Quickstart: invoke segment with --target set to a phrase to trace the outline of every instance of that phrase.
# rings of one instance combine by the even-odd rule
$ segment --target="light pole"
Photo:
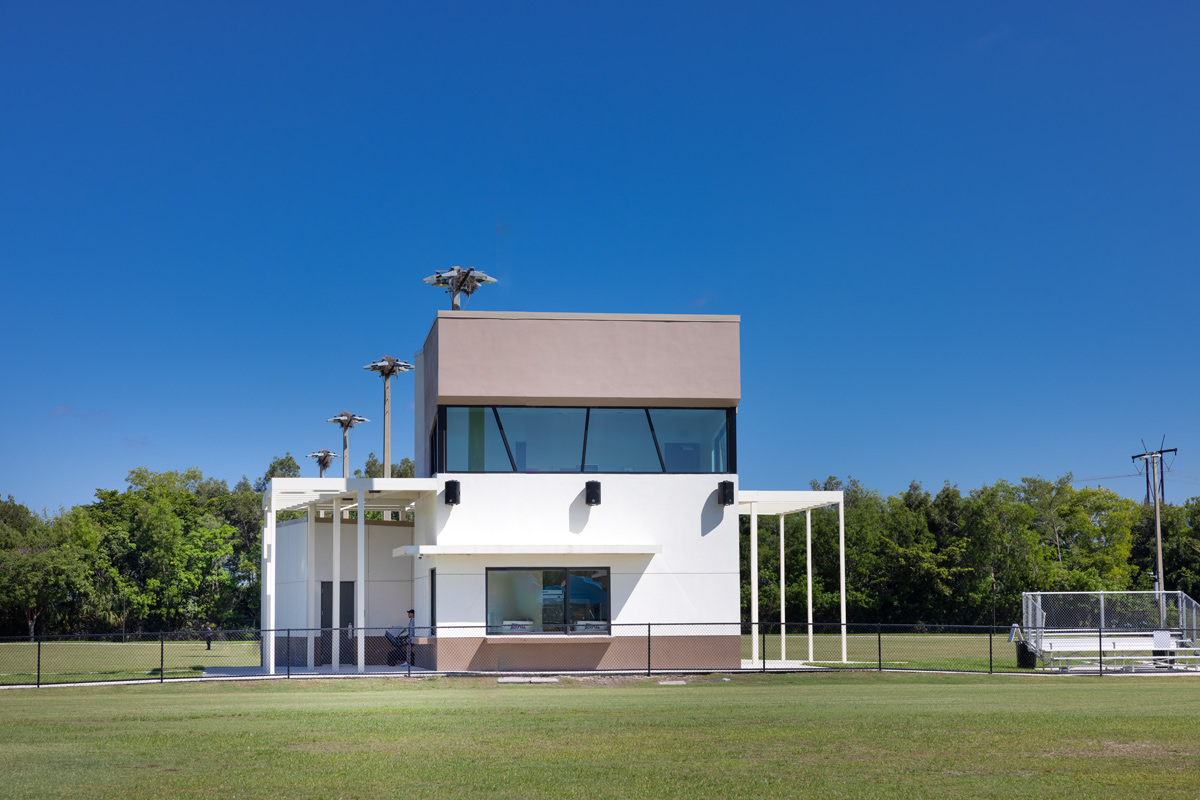
[[[382,376],[384,384],[384,415],[383,478],[391,477],[390,467],[391,443],[391,380],[394,376],[414,369],[413,365],[388,355],[364,367],[365,370],[373,370]]]
[[[331,464],[333,459],[338,457],[336,454],[326,449],[321,450],[307,455],[306,457],[315,458],[320,469],[320,477],[324,479],[326,470]]]
[[[497,283],[496,279],[489,276],[473,267],[463,267],[455,266],[445,270],[436,271],[434,275],[425,278],[424,282],[439,288],[444,288],[452,297],[452,310],[461,310],[460,294],[466,294],[469,298],[482,284]]]
[[[334,417],[327,420],[329,422],[341,425],[343,436],[343,479],[349,479],[349,460],[348,456],[349,448],[349,432],[351,428],[360,423],[371,421],[361,416],[344,411]]]

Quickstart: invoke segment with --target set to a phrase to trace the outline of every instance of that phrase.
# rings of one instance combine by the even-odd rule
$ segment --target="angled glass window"
[[[497,411],[514,460],[517,472],[580,472],[583,459],[583,449],[586,408],[497,407]]]
[[[488,407],[447,407],[446,412],[445,454],[447,471],[458,472],[513,472],[512,466],[492,408]]]
[[[728,448],[727,411],[723,409],[650,409],[650,415],[667,473],[719,473],[728,472]]]
[[[589,415],[586,453],[583,471],[608,472],[662,472],[663,468],[645,410],[641,408],[631,409],[592,408]]]

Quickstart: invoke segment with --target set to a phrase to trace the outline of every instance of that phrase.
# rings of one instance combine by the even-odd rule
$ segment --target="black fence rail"
[[[1184,630],[1022,629],[1018,627],[839,623],[726,623],[704,624],[656,623],[595,624],[545,631],[517,622],[498,627],[452,626],[405,628],[236,630],[0,638],[0,686],[40,686],[49,684],[234,678],[444,674],[571,673],[799,672],[847,670],[1103,674],[1167,669],[1200,673],[1200,652]]]

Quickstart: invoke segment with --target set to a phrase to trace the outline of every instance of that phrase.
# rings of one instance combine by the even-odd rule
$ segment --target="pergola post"
[[[306,611],[306,667],[311,668],[315,667],[315,629],[319,621],[319,592],[317,586],[315,561],[316,557],[316,518],[317,508],[315,503],[309,503],[307,509],[306,538],[306,595],[308,599]]]
[[[759,612],[758,603],[759,599],[758,574],[757,518],[757,505],[752,502],[750,518],[750,550],[751,572],[751,632],[752,636],[751,661],[756,663],[759,659]]]
[[[839,526],[839,552],[840,586],[841,636],[842,663],[847,662],[847,623],[845,537],[844,512],[844,498],[838,500]]]
[[[780,658],[781,662],[786,660],[786,598],[785,591],[786,587],[785,574],[785,556],[784,537],[785,515],[779,514],[780,574]]]
[[[366,492],[360,489],[357,493],[357,533],[355,603],[355,624],[357,644],[356,661],[357,671],[362,674],[365,670],[365,601],[366,571],[366,536],[365,503]]]
[[[805,509],[806,521],[806,541],[807,613],[808,662],[814,661],[813,637],[812,558],[812,534],[811,509]]]
[[[264,511],[263,550],[263,562],[262,577],[263,587],[262,598],[264,638],[264,657],[267,674],[275,675],[275,654],[276,640],[275,636],[276,614],[276,526],[273,487],[268,486],[267,496]]]
[[[340,587],[341,579],[341,500],[340,495],[334,502],[332,545],[332,608],[331,631],[331,669],[336,672],[340,670],[341,656],[341,629],[340,625],[341,597]]]

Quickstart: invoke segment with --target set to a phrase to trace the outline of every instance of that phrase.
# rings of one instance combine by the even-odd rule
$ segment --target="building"
[[[415,355],[414,413],[417,477],[410,479],[274,479],[264,502],[263,618],[265,666],[320,666],[335,661],[363,668],[389,658],[383,630],[399,623],[412,606],[421,632],[415,663],[433,670],[645,668],[649,625],[653,627],[654,660],[665,668],[732,669],[742,665],[738,513],[784,513],[841,502],[840,492],[737,492],[737,408],[740,397],[739,320],[737,316],[438,312],[421,351]],[[305,518],[276,524],[276,511],[307,510]]]

